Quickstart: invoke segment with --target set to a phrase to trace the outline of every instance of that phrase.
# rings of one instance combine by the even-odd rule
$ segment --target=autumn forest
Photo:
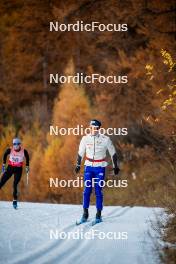
[[[175,199],[176,179],[176,103],[176,48],[175,44],[176,22],[175,14],[176,10],[175,1],[147,0],[102,1],[94,0],[73,1],[51,0],[16,0],[12,1],[2,0],[0,4],[0,140],[0,156],[2,157],[6,148],[12,144],[12,138],[18,136],[22,139],[23,145],[30,153],[30,185],[26,187],[25,170],[20,187],[20,199],[25,201],[80,204],[82,197],[82,188],[49,188],[49,178],[72,179],[77,177],[74,172],[77,152],[81,136],[67,135],[50,136],[50,126],[69,127],[75,127],[79,125],[88,126],[90,119],[95,118],[101,120],[103,127],[127,128],[128,135],[112,135],[112,140],[116,146],[121,163],[120,179],[128,180],[128,188],[105,188],[105,205],[139,205],[165,207],[168,212],[176,213]],[[61,23],[69,23],[98,21],[105,24],[109,23],[128,24],[128,30],[115,32],[111,31],[78,32],[68,31],[50,31],[50,21],[57,21]],[[67,75],[74,75],[78,73],[89,75],[94,74],[128,76],[127,83],[66,83],[50,83],[50,74]],[[175,238],[176,219],[173,219],[169,230],[165,235],[166,241],[172,242]],[[1,190],[1,200],[11,200],[11,181]],[[112,166],[110,162],[107,172],[107,178],[112,178]],[[175,252],[171,250],[164,258],[174,259]],[[95,203],[95,196],[91,202]]]

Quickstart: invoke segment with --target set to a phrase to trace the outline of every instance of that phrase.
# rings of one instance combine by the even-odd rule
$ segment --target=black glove
[[[75,168],[76,175],[77,174],[78,174],[80,170],[80,166],[78,164]]]
[[[75,170],[76,174],[78,174],[80,170],[82,157],[78,154],[76,165]]]
[[[120,170],[118,167],[115,167],[114,169],[113,167],[114,173],[115,176],[119,174]]]

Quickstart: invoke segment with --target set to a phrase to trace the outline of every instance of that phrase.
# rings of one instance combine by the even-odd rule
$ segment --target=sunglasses
[[[15,143],[12,145],[17,146],[21,145],[19,144],[21,143]]]

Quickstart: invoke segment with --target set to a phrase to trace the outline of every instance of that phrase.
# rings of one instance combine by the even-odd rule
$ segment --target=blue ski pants
[[[90,198],[92,191],[93,186],[95,188],[96,202],[96,206],[97,210],[102,210],[103,206],[103,197],[102,188],[105,177],[105,167],[99,167],[85,166],[84,175],[84,183],[83,202],[83,208],[89,208],[90,200]]]

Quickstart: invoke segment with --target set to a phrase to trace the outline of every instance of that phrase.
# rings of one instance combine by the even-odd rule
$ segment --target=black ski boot
[[[102,222],[101,211],[102,210],[97,210],[96,216],[95,220],[92,221],[92,226],[98,223]]]
[[[101,210],[97,210],[96,217],[98,219],[102,218],[101,217]]]
[[[84,208],[84,210],[82,218],[86,220],[86,222],[89,216],[88,209],[86,208]]]
[[[77,220],[76,225],[79,225],[83,223],[87,222],[88,216],[89,218],[88,209],[86,208],[84,208],[83,216],[81,217],[80,221],[78,221]]]
[[[13,200],[13,208],[16,209],[17,209],[17,200]]]

